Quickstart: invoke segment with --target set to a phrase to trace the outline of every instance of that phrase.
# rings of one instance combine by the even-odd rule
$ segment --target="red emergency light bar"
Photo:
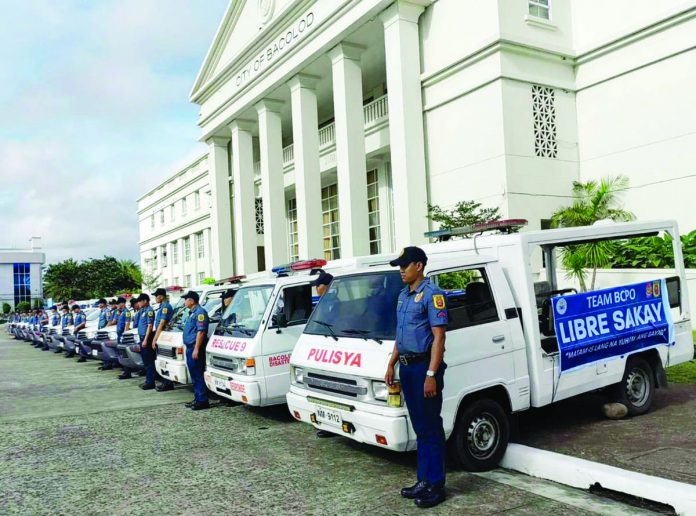
[[[323,259],[314,259],[310,260],[305,260],[294,262],[290,266],[291,270],[296,271],[307,270],[316,268],[320,268],[326,265],[327,261]]]
[[[529,222],[525,219],[507,219],[474,224],[470,226],[455,228],[442,229],[423,233],[428,238],[434,238],[444,242],[454,236],[460,236],[473,234],[496,230],[502,233],[510,233],[515,232],[518,228],[526,226]]]
[[[246,275],[235,275],[237,276],[233,276],[216,281],[215,284],[216,286],[221,285],[228,283],[237,283],[246,278]]]
[[[184,289],[182,286],[174,285],[164,288],[168,292],[183,291]]]

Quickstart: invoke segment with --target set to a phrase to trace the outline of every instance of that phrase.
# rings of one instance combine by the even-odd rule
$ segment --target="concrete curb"
[[[502,467],[520,472],[535,477],[549,480],[576,488],[587,489],[596,483],[600,484],[603,488],[670,505],[680,514],[696,514],[696,486],[630,471],[582,459],[517,444],[510,444],[501,463]]]

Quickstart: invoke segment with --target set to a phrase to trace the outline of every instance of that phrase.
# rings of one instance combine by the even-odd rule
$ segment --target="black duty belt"
[[[400,364],[407,366],[428,360],[430,360],[430,351],[426,352],[420,353],[413,353],[399,354],[399,360]]]

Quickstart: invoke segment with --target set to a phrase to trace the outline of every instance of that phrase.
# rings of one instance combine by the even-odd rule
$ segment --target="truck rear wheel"
[[[488,398],[476,399],[460,410],[450,442],[450,447],[458,462],[468,471],[488,471],[497,467],[507,448],[510,430],[509,418],[506,412],[497,401]]]
[[[633,357],[628,359],[622,381],[614,386],[614,397],[616,401],[623,404],[627,407],[629,415],[633,416],[645,414],[650,408],[653,400],[655,389],[655,379],[653,370],[650,364],[642,357]]]

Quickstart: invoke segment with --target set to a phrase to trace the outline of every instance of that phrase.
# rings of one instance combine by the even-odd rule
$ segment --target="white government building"
[[[10,306],[13,311],[20,302],[28,302],[32,305],[43,300],[42,268],[45,262],[45,255],[42,250],[41,237],[31,237],[29,248],[0,248],[0,310],[6,304]]]
[[[690,202],[696,192],[696,2],[626,0],[231,0],[192,90],[190,100],[200,106],[201,140],[208,144],[208,154],[139,200],[142,261],[161,273],[168,283],[194,284],[204,276],[219,278],[258,270],[299,258],[332,258],[396,251],[405,245],[424,243],[423,233],[431,228],[426,215],[428,202],[448,208],[463,200],[476,200],[487,206],[498,206],[506,217],[527,218],[532,228],[540,228],[558,206],[567,205],[573,181],[623,174],[631,178],[625,206],[642,218],[677,218],[683,232],[696,228],[696,214]],[[186,215],[180,205],[186,198]]]

